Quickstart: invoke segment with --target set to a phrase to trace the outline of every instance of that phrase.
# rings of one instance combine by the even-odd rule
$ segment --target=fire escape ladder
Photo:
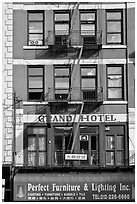
[[[79,126],[82,113],[83,112],[84,102],[82,102],[80,112],[78,119],[77,125],[75,131],[74,137],[71,149],[70,153],[72,153],[74,149],[75,142],[77,137],[78,131]],[[75,121],[74,120],[74,122],[75,122]]]

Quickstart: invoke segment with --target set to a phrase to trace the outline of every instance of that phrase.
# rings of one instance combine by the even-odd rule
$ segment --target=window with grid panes
[[[96,12],[94,11],[81,11],[80,14],[81,30],[81,35],[83,39],[83,44],[89,44],[96,43]]]
[[[106,24],[107,30],[107,43],[110,44],[121,44],[123,43],[122,34],[122,28],[123,24],[122,19],[122,11],[107,11],[106,14],[106,20],[107,26]]]
[[[44,70],[43,66],[28,66],[28,100],[29,100],[36,101],[34,100],[39,101],[44,100]]]
[[[54,71],[55,87],[55,99],[60,100],[66,99],[68,98],[68,94],[70,89],[70,85],[71,81],[70,76],[70,66],[56,66],[54,67]]]
[[[107,65],[107,92],[108,100],[123,100],[124,96],[124,92],[123,88],[124,90],[123,83],[123,66],[121,65]]]
[[[70,23],[70,16],[69,11],[64,11],[60,12],[58,11],[57,13],[57,10],[54,14],[55,30],[55,44],[62,45],[66,45],[68,36],[69,35]]]
[[[45,166],[47,162],[47,148],[46,144],[47,140],[46,127],[28,127],[27,130],[27,162],[28,166]]]
[[[124,165],[125,163],[125,155],[124,157],[125,151],[125,133],[124,126],[106,126],[107,131],[106,132],[106,165],[114,166],[115,165]]]
[[[33,11],[28,11],[28,45],[33,46],[40,46],[44,45],[44,12],[42,11],[37,12]]]
[[[89,100],[96,99],[97,95],[96,90],[97,92],[97,73],[96,66],[90,65],[82,65],[81,68],[81,83],[83,98],[83,100]]]

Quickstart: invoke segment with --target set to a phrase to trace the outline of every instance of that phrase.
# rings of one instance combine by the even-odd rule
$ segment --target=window
[[[70,19],[69,12],[67,11],[65,12],[55,12],[54,16],[55,22],[55,44],[62,45],[66,45],[69,32],[70,23]]]
[[[46,129],[45,127],[27,127],[27,160],[28,166],[45,166],[47,161],[46,160],[47,155],[46,142],[47,142]]]
[[[87,11],[82,11],[80,12],[81,26],[81,35],[83,38],[83,43],[86,44],[91,44],[96,42],[96,36],[95,38],[96,34],[96,13],[95,11],[91,11],[85,12]]]
[[[97,95],[96,90],[97,85],[97,81],[96,66],[89,65],[87,66],[82,65],[81,68],[81,83],[82,89],[83,99],[85,100],[89,100],[96,99]]]
[[[70,153],[71,148],[72,146],[73,140],[72,127],[55,127],[54,130],[54,149],[55,147],[54,151],[55,165],[57,166],[70,164],[70,162],[66,160],[65,162],[65,154]]]
[[[39,66],[34,67],[36,66],[29,66],[28,69],[28,99],[31,100],[44,100],[44,68],[40,66],[38,67]]]
[[[124,151],[125,147],[124,143],[125,135],[124,126],[106,126],[106,165],[110,165],[114,166],[115,165],[124,165],[125,161],[124,160]]]
[[[71,80],[70,75],[70,66],[55,66],[54,70],[55,76],[54,75],[55,79],[55,99],[60,100],[67,99],[68,97],[68,92],[69,94]]]
[[[110,44],[120,44],[124,43],[122,41],[122,11],[107,11],[106,15],[107,17],[106,16],[107,20],[107,43]]]
[[[44,12],[39,12],[29,11],[28,14],[28,45],[34,46],[39,45],[44,45]]]
[[[80,134],[79,138],[80,142],[80,152],[83,153],[87,154],[87,160],[85,161],[81,161],[81,164],[86,165],[98,165],[98,137],[99,131],[98,127],[94,126],[92,127],[88,127],[82,126],[84,127],[80,127]]]
[[[115,66],[111,65],[110,67],[108,64],[107,69],[107,78],[108,94],[108,99],[111,100],[123,100],[123,66],[119,65],[121,66]]]

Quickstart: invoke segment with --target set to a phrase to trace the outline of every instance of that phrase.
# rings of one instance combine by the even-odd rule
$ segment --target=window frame
[[[54,148],[54,156],[55,166],[64,166],[69,164],[70,166],[71,161],[69,161],[65,160],[65,154],[70,153],[71,149],[72,146],[69,144],[73,143],[74,136],[73,133],[73,127],[71,125],[67,127],[70,129],[66,130],[68,129],[65,130],[65,126],[63,125],[55,125],[54,128],[54,134],[53,138]],[[60,137],[61,141],[60,139],[61,145],[61,149],[56,149],[55,146],[56,148],[56,144],[55,142],[58,137]],[[67,147],[69,147],[69,149],[66,149],[66,140],[67,136],[69,138],[69,142]],[[60,157],[62,161],[60,162],[62,163],[58,162],[59,160],[57,158],[58,154],[60,156],[62,157]],[[59,129],[63,131],[61,132],[56,132],[56,129]],[[55,156],[56,154],[56,158]]]
[[[27,46],[44,46],[45,42],[44,43],[45,35],[45,31],[44,33],[45,29],[45,15],[44,11],[38,11],[32,10],[28,10],[27,13]],[[32,22],[42,22],[43,28],[43,32],[41,33],[29,33],[29,23]],[[43,36],[42,41],[43,41],[42,45],[38,45],[34,44],[35,45],[29,45],[29,35],[32,34],[42,34]],[[33,21],[35,20],[29,20],[29,14],[32,13],[38,13],[36,14],[41,13],[43,14],[43,20],[41,21],[39,20],[35,21],[37,20]]]
[[[57,91],[61,90],[65,90],[69,92],[71,87],[71,66],[69,65],[54,65],[54,92],[56,95],[56,90],[59,90]],[[68,81],[69,85],[68,89],[63,87],[59,88],[56,88],[56,79],[60,79],[58,78],[66,78],[70,81],[69,82]],[[55,70],[58,69],[68,69],[69,73],[69,75],[63,75],[65,76],[61,75],[55,76]]]
[[[110,45],[111,44],[115,44],[122,45],[123,43],[123,10],[122,9],[120,10],[106,10],[106,44]],[[121,24],[121,32],[108,32],[108,27],[107,22],[120,22]],[[108,34],[121,34],[121,42],[108,42],[107,38]],[[107,17],[107,13],[117,13],[117,12],[121,13],[121,19],[117,20],[119,19],[110,19],[112,20],[109,19],[108,21]]]
[[[80,35],[82,39],[84,45],[95,44],[97,43],[97,10],[80,10],[79,14],[80,24]],[[95,32],[94,30],[95,34],[93,35],[92,33],[86,34],[83,33],[82,35],[82,25],[94,25],[95,27]],[[95,15],[95,20],[81,20],[81,14],[88,14],[86,13],[90,14],[94,13]],[[88,31],[93,31],[91,30],[90,30]]]
[[[45,74],[45,70],[43,65],[28,65],[27,68],[27,95],[28,101],[42,101],[40,100],[44,101],[45,100],[44,97],[45,90],[44,83],[45,79],[44,74],[45,76],[44,72]],[[35,68],[33,69],[38,68],[42,68],[43,70],[43,75],[40,76],[42,76],[42,83],[43,87],[41,88],[29,88],[29,77],[37,77],[41,75],[30,75],[29,74],[29,68]],[[40,99],[30,99],[29,96],[29,92],[30,94],[29,89],[42,89],[43,91],[42,90],[43,94],[42,92],[42,98]]]
[[[65,45],[67,42],[67,36],[69,36],[71,24],[70,11],[68,10],[61,10],[57,11],[55,10],[53,14],[54,24],[54,42],[55,44],[59,44],[60,46],[60,42],[56,42],[56,38],[61,38],[61,45]],[[68,35],[64,34],[66,35],[62,34],[56,34],[56,31],[55,26],[59,24],[63,24],[61,25],[68,24],[69,29],[68,30]],[[69,20],[63,20],[61,21],[57,20],[59,21],[55,20],[56,13],[57,14],[66,14],[66,12],[69,16]]]
[[[88,160],[85,162],[86,161],[82,162],[84,161],[79,162],[84,165],[84,164],[90,166],[90,165],[93,166],[98,166],[100,163],[99,155],[100,153],[99,154],[100,138],[100,129],[99,125],[86,125],[82,124],[84,125],[80,125],[79,132],[80,132],[79,135],[79,148],[80,152],[82,152],[80,148],[80,142],[83,140],[80,140],[80,136],[84,135],[82,136],[86,135],[84,134],[88,135],[88,140],[85,141],[88,141],[88,152],[84,152],[87,153],[88,157]],[[96,164],[92,164],[91,165],[89,156],[92,152],[96,152],[97,156],[96,154],[97,163]],[[97,138],[96,139],[96,148],[97,149],[93,150],[91,145],[93,144],[91,142],[93,137]],[[96,128],[96,131],[94,132],[90,132],[89,129],[91,128]],[[82,133],[80,130],[84,127],[84,128],[88,130],[86,132],[82,131]]]
[[[47,147],[48,137],[47,130],[47,126],[43,125],[35,124],[35,127],[34,124],[24,124],[25,128],[24,133],[24,144],[23,142],[24,146],[24,165],[28,167],[35,168],[33,167],[44,167],[48,165],[48,151]],[[36,150],[28,150],[28,140],[29,136],[32,137],[30,136],[35,136],[36,138]],[[45,130],[45,134],[28,134],[28,128],[44,128]],[[29,152],[36,152],[36,154],[35,165],[29,165],[28,162],[28,158]],[[39,139],[42,135],[43,136],[45,141],[45,150],[39,150]],[[44,162],[45,163],[44,166],[43,165],[39,165],[39,155],[37,155],[41,152],[45,153]]]
[[[80,82],[81,92],[83,93],[84,90],[87,91],[85,90],[89,91],[87,90],[92,91],[94,90],[92,88],[94,87],[89,87],[91,88],[87,87],[83,88],[82,85],[82,79],[95,79],[95,91],[97,95],[98,83],[98,76],[97,78],[98,74],[97,71],[98,73],[97,65],[95,64],[96,65],[90,64],[88,65],[80,65],[80,74],[81,78],[80,76]],[[88,69],[89,69],[89,70],[93,68],[94,70],[95,68],[95,75],[93,76],[94,75],[89,76],[91,75],[87,76],[83,76],[82,73],[82,69],[85,69],[83,68]],[[86,100],[85,98],[84,100]]]
[[[105,130],[105,165],[108,166],[113,166],[111,167],[120,166],[125,166],[127,162],[125,161],[126,157],[126,156],[128,149],[127,145],[128,145],[126,141],[127,139],[127,133],[125,124],[116,125],[112,124],[107,124],[106,123],[105,128],[108,127],[117,127],[122,126],[124,130],[123,134],[119,133],[113,133],[115,134],[110,133],[112,134],[106,133],[109,131]],[[112,149],[107,149],[106,146],[106,137],[110,137],[108,136],[114,137],[114,148]],[[106,153],[108,152],[114,152],[114,165],[111,165],[107,164],[106,158],[107,154]],[[117,147],[117,137],[120,137],[118,136],[123,136],[123,138],[124,148],[120,150]],[[123,162],[124,163],[120,165],[119,163],[118,165],[117,153],[119,152],[123,152],[124,157]]]
[[[116,64],[118,65],[114,64],[107,64],[106,67],[106,84],[107,90],[106,88],[107,94],[107,100],[112,101],[112,100],[115,101],[123,101],[124,99],[124,65],[122,64]],[[110,67],[121,67],[121,79],[122,80],[121,83],[121,87],[113,87],[114,88],[121,89],[122,95],[122,97],[120,98],[109,98],[108,93],[109,88],[113,88],[111,87],[108,87],[108,76],[111,75],[111,76],[114,75],[112,76],[120,75],[120,74],[108,74],[108,68]]]

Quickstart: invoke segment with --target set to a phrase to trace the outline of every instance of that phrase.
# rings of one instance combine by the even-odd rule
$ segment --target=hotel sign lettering
[[[82,114],[80,120],[80,122],[126,122],[126,114]],[[78,122],[79,118],[79,117],[78,113],[77,115],[61,115],[57,114],[59,115],[51,115],[51,122],[54,123],[69,123]],[[37,121],[42,123],[46,123],[47,119],[46,121],[46,115],[42,114],[44,115],[40,115],[37,117]]]
[[[87,178],[82,176],[77,177],[75,173],[72,177],[72,174],[69,178],[69,175],[58,175],[55,179],[53,174],[47,178],[44,178],[44,175],[41,175],[41,179],[39,175],[29,178],[26,181],[25,177],[24,180],[20,181],[14,182],[14,201],[70,201],[133,201],[134,199],[134,186],[133,182],[123,181],[122,177],[120,182],[114,180],[115,176],[113,178],[111,175],[111,181],[101,181],[104,180],[100,178],[100,183],[98,178],[94,178],[95,176],[93,175]],[[95,175],[98,176],[100,175]]]

